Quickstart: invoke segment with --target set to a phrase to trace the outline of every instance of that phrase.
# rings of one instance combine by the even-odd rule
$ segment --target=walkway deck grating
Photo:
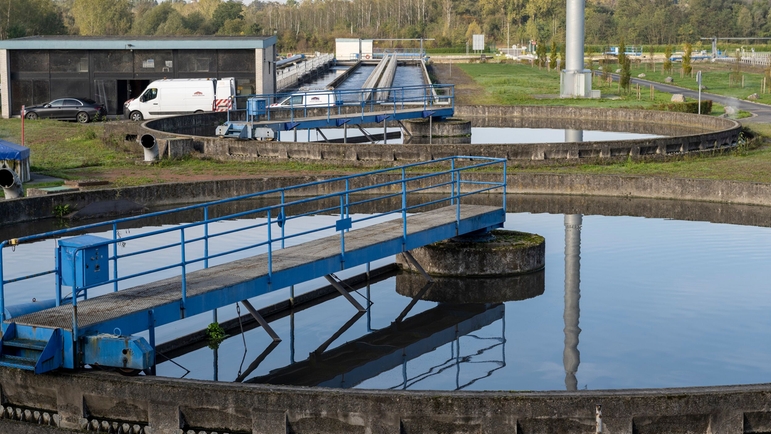
[[[230,297],[216,297],[225,304],[200,306],[201,312],[206,311],[307,280],[309,275],[307,271],[297,272],[300,267],[312,267],[311,279],[395,254],[402,250],[402,221],[398,219],[348,231],[345,235],[346,264],[339,263],[340,235],[334,235],[273,251],[273,282],[280,281],[282,285],[271,288],[266,287],[268,272],[268,257],[266,253],[201,270],[187,273],[187,316],[199,313],[196,298],[205,298],[228,288],[237,288]],[[147,315],[148,311],[165,307],[178,308],[181,301],[181,276],[146,284],[78,302],[78,328],[82,331],[89,329],[103,333],[112,333],[114,320],[140,315]],[[408,243],[426,244],[448,238],[446,234],[449,226],[454,233],[450,236],[463,234],[455,232],[457,206],[450,206],[406,217]],[[72,330],[72,305],[65,305],[14,318],[17,324]],[[460,205],[460,223],[482,218],[480,227],[468,226],[467,232],[488,227],[490,221],[503,222],[503,212],[499,206]],[[136,330],[127,330],[123,324],[121,330],[125,334],[147,329],[146,324],[137,324]]]

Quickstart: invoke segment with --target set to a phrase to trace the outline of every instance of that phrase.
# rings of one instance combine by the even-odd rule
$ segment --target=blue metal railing
[[[455,156],[436,160],[281,188],[205,203],[38,234],[0,242],[0,314],[5,321],[6,287],[12,284],[22,284],[34,278],[53,274],[55,278],[55,297],[57,306],[71,301],[73,307],[73,323],[75,328],[78,297],[86,298],[88,289],[112,284],[112,291],[119,291],[119,282],[178,269],[182,277],[181,292],[183,309],[187,294],[186,274],[191,264],[208,268],[212,259],[222,258],[251,250],[267,253],[269,279],[272,274],[274,243],[284,248],[287,241],[310,235],[322,236],[321,232],[335,230],[340,236],[340,258],[345,259],[345,233],[350,229],[363,227],[372,220],[388,216],[398,216],[401,220],[405,242],[407,238],[407,214],[444,205],[456,205],[456,224],[460,222],[460,204],[465,197],[496,190],[502,193],[501,202],[505,210],[506,176],[506,159],[482,157]],[[7,278],[3,266],[5,248],[51,238],[58,238],[106,229],[111,227],[112,238],[87,246],[93,248],[106,246],[111,270],[107,280],[89,285],[73,285],[71,298],[62,298],[63,271],[77,275],[77,270],[62,270],[62,246],[56,248],[53,269],[37,270],[30,274]],[[151,220],[160,216],[201,211],[201,220],[128,236],[119,236],[118,229],[121,225],[152,226]],[[287,225],[299,218],[320,214],[340,215],[336,222],[287,234]],[[213,217],[212,213],[219,206],[256,199],[265,200],[271,204]],[[124,261],[149,255],[152,266],[139,272],[122,273]],[[245,226],[216,233],[210,231],[212,223],[235,219],[255,219]],[[266,232],[263,238],[233,248],[225,236],[236,234],[244,238],[253,237],[260,227]],[[481,169],[497,169],[501,179],[493,181],[473,180],[469,173]],[[377,204],[386,208],[383,212],[352,215],[350,211]],[[121,254],[117,246],[140,239],[141,249]],[[157,266],[159,254],[167,255],[171,251],[178,251],[178,261]],[[152,245],[151,239],[162,239],[161,235],[179,233],[179,240]],[[193,256],[194,248],[200,245],[200,252]],[[74,256],[81,252],[85,247],[69,254]],[[203,233],[188,236],[195,229]],[[319,190],[325,193],[311,195]],[[275,236],[276,226],[280,235]]]
[[[450,108],[454,109],[455,97],[453,84],[431,84],[382,88],[367,88],[348,90],[303,90],[291,92],[233,97],[232,109],[228,111],[228,123],[233,119],[249,119],[242,114],[235,115],[240,112],[247,113],[247,100],[253,98],[263,99],[267,101],[266,111],[261,120],[272,120],[271,115],[290,113],[289,121],[294,121],[295,117],[308,117],[308,110],[325,110],[327,116],[342,114],[342,107],[358,107],[362,115],[368,113],[390,111],[395,114],[397,110],[421,108],[428,110],[439,107],[445,109]],[[308,104],[308,98],[317,97],[319,99]],[[378,99],[379,95],[387,95],[387,97]]]
[[[425,57],[426,53],[424,49],[418,48],[395,48],[381,49],[375,48],[373,54],[373,58],[378,59],[382,58],[388,54],[392,54],[397,56],[397,58],[404,59],[421,59]]]

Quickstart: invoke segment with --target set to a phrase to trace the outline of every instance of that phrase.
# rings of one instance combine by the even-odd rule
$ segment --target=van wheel
[[[80,123],[88,123],[90,119],[89,120],[89,115],[85,112],[78,112],[76,116],[76,120]]]
[[[197,110],[193,113],[196,114],[204,113],[203,112],[203,110]]]
[[[130,115],[130,119],[133,121],[141,121],[143,120],[143,116],[141,112],[137,111],[133,111]]]

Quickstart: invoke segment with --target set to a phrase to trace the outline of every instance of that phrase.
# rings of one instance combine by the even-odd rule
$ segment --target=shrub
[[[655,110],[688,113],[699,113],[699,104],[696,100],[691,102],[677,103],[672,102],[660,104],[654,106]],[[712,100],[701,100],[701,114],[709,114],[712,110]]]

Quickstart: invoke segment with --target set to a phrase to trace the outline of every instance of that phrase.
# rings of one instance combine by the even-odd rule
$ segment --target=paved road
[[[753,113],[754,117],[739,119],[743,123],[749,122],[762,123],[771,123],[771,106],[738,99],[733,97],[729,97],[703,92],[700,94],[702,99],[708,99],[725,106],[730,106]],[[653,85],[655,89],[663,92],[683,94],[686,98],[698,99],[698,91],[686,89],[678,86],[654,82],[647,80],[636,78],[632,78],[630,83],[648,87],[648,86]],[[614,80],[618,80],[618,75],[612,73]]]

